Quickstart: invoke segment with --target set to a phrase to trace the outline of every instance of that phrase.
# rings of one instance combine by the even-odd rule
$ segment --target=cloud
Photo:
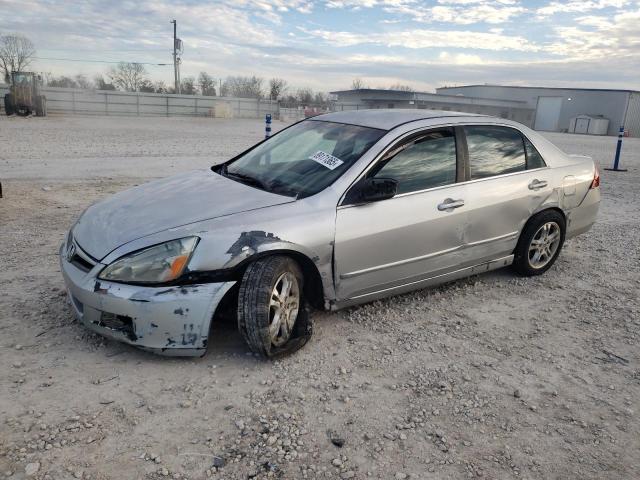
[[[185,42],[182,69],[183,78],[206,70],[216,78],[232,75],[284,76],[291,85],[325,90],[347,87],[354,77],[365,77],[370,85],[383,85],[388,80],[423,88],[449,83],[571,84],[584,86],[637,88],[640,75],[640,3],[636,0],[549,1],[536,7],[521,0],[239,0],[67,0],[0,0],[0,31],[21,33],[33,39],[40,57],[171,63],[171,18],[178,19],[178,34]],[[60,75],[104,73],[108,64],[38,60],[33,69]],[[152,80],[172,81],[172,67],[147,67]],[[541,15],[542,21],[532,26],[526,19]]]
[[[494,4],[509,5],[518,4],[517,0],[498,0],[490,2],[487,2],[487,0],[438,0],[438,3],[443,4],[467,5],[472,4],[488,4],[486,3]]]
[[[536,12],[541,18],[559,13],[568,13],[575,12],[582,13],[594,10],[599,10],[607,8],[619,8],[623,7],[629,3],[629,0],[575,0],[567,2],[561,2],[553,1],[543,7],[539,8]]]
[[[503,23],[527,10],[517,4],[517,0],[500,0],[496,1],[484,0],[438,0],[438,5],[426,5],[415,0],[327,0],[326,7],[335,9],[339,8],[357,10],[368,8],[380,7],[385,12],[406,17],[405,19],[425,23],[449,23],[466,25],[477,23]],[[388,24],[400,21],[399,19],[386,19],[381,22]]]
[[[640,64],[640,10],[618,13],[612,17],[600,17],[594,16],[582,17],[576,21],[582,26],[563,26],[554,28],[557,40],[545,49],[556,55],[562,56],[571,61],[592,61],[596,60],[609,61],[619,58],[628,60]],[[591,28],[580,28],[586,26]]]
[[[522,7],[510,6],[502,7],[498,7],[487,4],[481,4],[470,7],[466,6],[462,8],[449,6],[439,6],[433,7],[430,11],[430,16],[426,16],[430,21],[460,24],[464,25],[484,22],[493,24],[504,23],[527,10]]]
[[[485,63],[479,55],[462,54],[462,53],[453,55],[444,51],[439,54],[439,59],[443,62],[450,64],[461,65],[480,65]]]
[[[365,8],[372,8],[380,6],[385,7],[394,7],[403,5],[411,5],[417,2],[414,0],[328,0],[324,3],[328,8],[335,9],[345,9],[359,10]]]
[[[319,29],[309,30],[301,28],[305,33],[321,39],[327,44],[340,47],[371,44],[376,45],[384,45],[390,47],[402,47],[412,49],[439,48],[462,48],[499,51],[503,50],[524,51],[539,51],[540,47],[521,36],[510,36],[496,33],[456,30],[441,30],[417,29],[379,33],[364,34],[344,31],[332,31]]]

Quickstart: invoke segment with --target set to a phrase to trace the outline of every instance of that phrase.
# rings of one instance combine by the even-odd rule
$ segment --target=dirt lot
[[[522,279],[505,270],[335,313],[314,312],[315,332],[312,341],[294,356],[269,363],[251,356],[231,323],[219,323],[207,356],[197,359],[164,359],[90,334],[75,322],[66,301],[56,251],[71,223],[89,203],[141,182],[188,169],[206,167],[261,139],[264,125],[259,121],[198,119],[60,118],[0,119],[0,173],[5,197],[0,202],[0,473],[8,478],[92,479],[219,478],[317,478],[444,479],[448,478],[623,479],[640,478],[640,298],[640,139],[625,140],[623,162],[629,173],[603,172],[603,202],[599,221],[590,233],[567,243],[555,267],[540,278]],[[610,165],[616,139],[554,134],[548,136],[569,153],[587,153]]]

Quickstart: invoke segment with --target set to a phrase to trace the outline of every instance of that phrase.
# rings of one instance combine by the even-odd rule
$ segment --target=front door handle
[[[439,211],[451,211],[454,209],[464,206],[464,200],[455,200],[450,198],[446,198],[440,205],[439,203],[437,207]]]
[[[547,181],[543,181],[536,179],[534,179],[527,187],[531,190],[537,190],[545,187],[548,185]]]

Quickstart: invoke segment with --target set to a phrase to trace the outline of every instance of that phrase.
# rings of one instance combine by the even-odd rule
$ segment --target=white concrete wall
[[[47,99],[47,109],[49,113],[96,115],[153,116],[207,116],[237,118],[263,118],[268,112],[278,119],[279,109],[277,101],[227,97],[208,97],[192,95],[180,95],[73,89],[46,87],[41,90]],[[0,84],[0,96],[3,100],[2,105],[4,110],[4,94],[8,92],[8,86]]]

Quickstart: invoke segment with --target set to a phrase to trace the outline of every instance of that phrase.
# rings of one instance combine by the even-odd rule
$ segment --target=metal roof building
[[[640,91],[628,90],[572,88],[529,87],[492,85],[468,85],[464,86],[437,88],[437,94],[447,96],[456,95],[471,98],[501,99],[505,101],[523,101],[529,108],[534,110],[534,119],[529,126],[537,130],[564,132],[569,131],[571,119],[581,115],[600,116],[609,120],[607,135],[616,135],[620,126],[624,126],[631,136],[640,137]]]
[[[368,109],[391,108],[414,109],[429,109],[490,115],[513,120],[531,126],[535,110],[525,101],[476,97],[465,95],[450,95],[430,93],[380,89],[356,89],[331,92],[335,99],[334,110],[338,111]]]

